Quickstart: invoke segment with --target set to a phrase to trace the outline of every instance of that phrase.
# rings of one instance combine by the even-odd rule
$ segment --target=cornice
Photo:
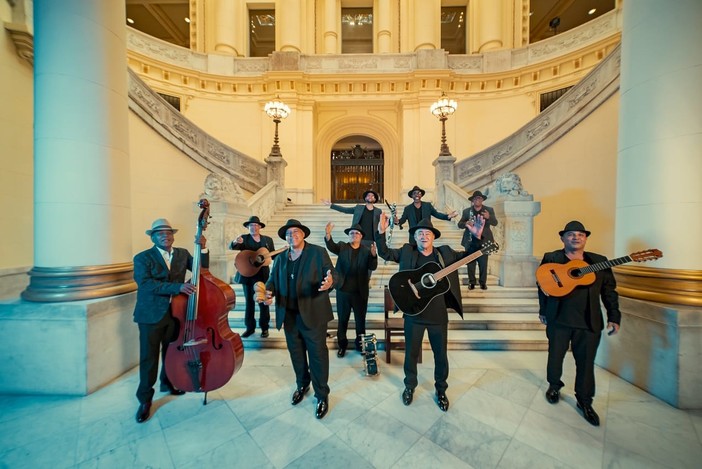
[[[529,160],[554,143],[585,118],[619,89],[620,55],[620,47],[618,46],[597,67],[559,99],[533,120],[508,137],[486,149],[456,163],[455,168],[455,183],[465,190],[487,186],[502,174],[512,171]]]
[[[33,66],[33,36],[26,24],[18,23],[11,23],[5,22],[4,26],[16,48],[18,56]]]
[[[618,266],[613,268],[617,282],[617,290],[621,296],[655,302],[700,307],[702,306],[702,271],[654,268],[637,266]]]

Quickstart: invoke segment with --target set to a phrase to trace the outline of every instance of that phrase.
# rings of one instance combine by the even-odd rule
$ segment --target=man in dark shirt
[[[467,228],[464,232],[461,244],[465,247],[469,254],[471,254],[483,248],[484,243],[494,241],[494,237],[490,227],[497,226],[498,222],[494,212],[493,208],[482,204],[487,196],[476,190],[470,198],[471,206],[463,210],[462,216],[458,223],[458,228],[463,229],[471,225],[478,216],[482,217],[485,222],[481,237],[474,236]],[[474,290],[476,283],[476,264],[479,268],[479,283],[481,289],[487,290],[487,278],[488,256],[484,255],[469,263],[467,268],[469,279],[469,289]]]
[[[360,336],[366,333],[366,316],[369,294],[369,273],[377,268],[377,254],[374,242],[369,248],[360,244],[364,232],[360,225],[354,225],[343,231],[349,236],[349,242],[335,242],[332,238],[333,223],[329,222],[326,226],[325,244],[328,250],[338,256],[336,267],[340,282],[336,285],[336,302],[338,318],[337,340],[339,349],[336,355],[340,358],[344,357],[348,346],[347,331],[352,308],[354,315],[356,336],[355,341],[355,347],[357,351],[361,351],[361,341]]]
[[[462,304],[458,274],[454,271],[447,276],[451,287],[446,293],[435,296],[420,314],[413,316],[404,314],[405,356],[404,362],[405,386],[402,396],[404,405],[410,405],[418,382],[417,375],[417,365],[425,331],[426,329],[434,356],[435,367],[434,378],[438,406],[443,411],[448,411],[449,401],[446,395],[449,366],[447,353],[448,307],[453,308],[462,318]],[[442,235],[432,224],[429,219],[422,220],[410,229],[410,234],[416,241],[415,245],[407,243],[398,249],[391,249],[387,247],[384,234],[389,224],[388,215],[382,214],[377,239],[378,255],[386,260],[398,262],[400,270],[414,270],[432,261],[439,265],[447,266],[468,255],[466,252],[457,252],[447,246],[434,247],[433,242]],[[478,230],[483,227],[477,222],[472,229]]]
[[[374,190],[367,190],[362,197],[366,204],[359,204],[353,207],[346,207],[332,203],[328,200],[321,200],[324,204],[337,211],[353,215],[351,225],[359,225],[363,233],[362,244],[368,247],[374,242],[374,234],[376,232],[382,210],[373,205],[379,201],[379,196]]]
[[[408,196],[413,199],[413,203],[405,207],[401,217],[394,220],[395,224],[402,226],[407,220],[410,229],[417,225],[420,221],[425,219],[430,220],[430,216],[443,220],[450,220],[458,215],[456,211],[448,214],[437,211],[430,202],[424,202],[420,199],[427,193],[416,185],[408,192]],[[409,237],[410,244],[415,244],[415,239],[411,231]]]
[[[600,297],[606,309],[609,335],[615,334],[619,331],[621,318],[615,279],[611,269],[597,271],[593,284],[578,286],[570,293],[562,297],[548,296],[539,288],[539,317],[542,323],[546,325],[546,331],[549,342],[547,370],[547,379],[550,384],[545,396],[548,402],[554,404],[559,401],[559,393],[564,384],[561,380],[564,358],[570,346],[576,363],[575,394],[578,408],[582,410],[583,416],[591,425],[599,426],[599,417],[592,406],[595,389],[594,361],[604,326],[600,304]],[[580,221],[571,221],[558,233],[565,248],[545,254],[541,263],[555,263],[566,264],[572,260],[581,260],[590,264],[607,261],[605,256],[584,251],[589,233]]]

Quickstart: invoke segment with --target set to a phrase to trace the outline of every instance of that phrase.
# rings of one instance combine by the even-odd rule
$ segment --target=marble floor
[[[381,361],[381,375],[365,378],[359,354],[351,353],[341,360],[331,351],[330,412],[323,420],[315,420],[312,393],[296,408],[289,404],[295,381],[286,350],[274,349],[247,350],[243,367],[224,388],[209,393],[207,406],[202,406],[202,395],[188,394],[178,397],[156,393],[151,419],[142,424],[135,423],[137,373],[134,369],[99,391],[85,397],[29,396],[0,396],[0,468],[198,468],[202,467],[245,468],[389,467],[406,468],[539,468],[562,467],[585,468],[687,468],[700,467],[702,456],[702,411],[683,411],[675,409],[604,370],[597,369],[598,394],[593,405],[603,421],[600,427],[591,427],[576,410],[572,387],[574,371],[571,357],[567,358],[562,401],[554,406],[545,401],[545,352],[496,352],[450,351],[449,399],[452,405],[447,413],[440,412],[434,400],[431,352],[424,351],[425,364],[420,364],[420,382],[412,406],[406,407],[401,403],[402,380],[401,351],[390,366]]]

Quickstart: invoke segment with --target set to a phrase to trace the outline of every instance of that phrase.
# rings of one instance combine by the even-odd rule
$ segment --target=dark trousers
[[[447,353],[447,334],[448,324],[419,324],[411,317],[405,315],[404,320],[405,351],[404,370],[405,376],[404,383],[407,388],[414,389],[418,385],[417,372],[417,365],[421,350],[422,343],[425,329],[427,331],[430,343],[434,356],[435,369],[434,374],[436,392],[444,393],[448,387],[447,380],[449,372],[449,365]]]
[[[252,285],[246,284],[242,284],[245,301],[245,317],[244,319],[246,331],[254,331],[256,327],[255,314],[254,289]],[[269,306],[259,302],[260,317],[259,318],[259,324],[261,331],[266,331],[269,329],[270,315],[270,311]]]
[[[355,349],[361,351],[361,342],[359,336],[366,333],[365,323],[367,310],[367,298],[365,301],[358,292],[352,293],[337,291],[336,295],[338,319],[338,327],[337,331],[338,345],[340,349],[346,349],[348,346],[347,331],[352,308],[354,314],[356,338],[355,339]]]
[[[176,324],[169,310],[157,324],[138,324],[140,349],[139,375],[140,380],[136,395],[141,404],[152,400],[154,393],[153,387],[156,382],[159,363],[159,351],[161,355],[161,367],[160,380],[162,386],[172,387],[165,371],[166,352],[170,342],[177,338]]]
[[[488,255],[482,255],[477,259],[467,264],[467,270],[469,278],[469,283],[475,285],[476,283],[476,264],[479,268],[479,283],[482,285],[486,284],[487,279]],[[482,248],[478,245],[470,244],[467,250],[469,254],[473,254]]]
[[[286,341],[292,364],[296,377],[297,388],[305,387],[312,383],[315,396],[319,399],[326,398],[331,390],[328,385],[329,369],[329,356],[326,341],[327,330],[325,325],[315,328],[310,328],[305,325],[300,314],[296,312],[286,311],[284,322],[284,329]]]
[[[570,345],[576,365],[575,394],[577,399],[584,404],[591,404],[595,393],[594,361],[601,337],[601,332],[596,333],[586,329],[577,329],[555,324],[547,326],[546,330],[549,341],[547,371],[547,379],[550,385],[560,388],[565,385],[561,380],[564,359]]]

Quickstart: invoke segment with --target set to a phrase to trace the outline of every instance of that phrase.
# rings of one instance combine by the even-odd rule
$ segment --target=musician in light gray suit
[[[136,421],[141,424],[149,417],[158,370],[160,349],[162,362],[160,391],[181,396],[184,392],[173,387],[165,373],[165,366],[166,353],[169,343],[177,337],[178,333],[177,325],[171,313],[171,297],[183,293],[189,295],[195,293],[196,287],[190,283],[185,283],[186,271],[192,269],[193,257],[187,249],[173,247],[174,235],[178,230],[173,228],[167,219],[161,218],[154,221],[146,234],[151,237],[154,246],[134,256],[134,279],[137,284],[137,298],[134,313],[134,321],[138,324],[140,348],[139,374],[140,380],[136,395],[140,403],[136,416]],[[199,241],[202,251],[201,264],[204,268],[209,266],[209,256],[206,247],[206,240],[203,235]]]

